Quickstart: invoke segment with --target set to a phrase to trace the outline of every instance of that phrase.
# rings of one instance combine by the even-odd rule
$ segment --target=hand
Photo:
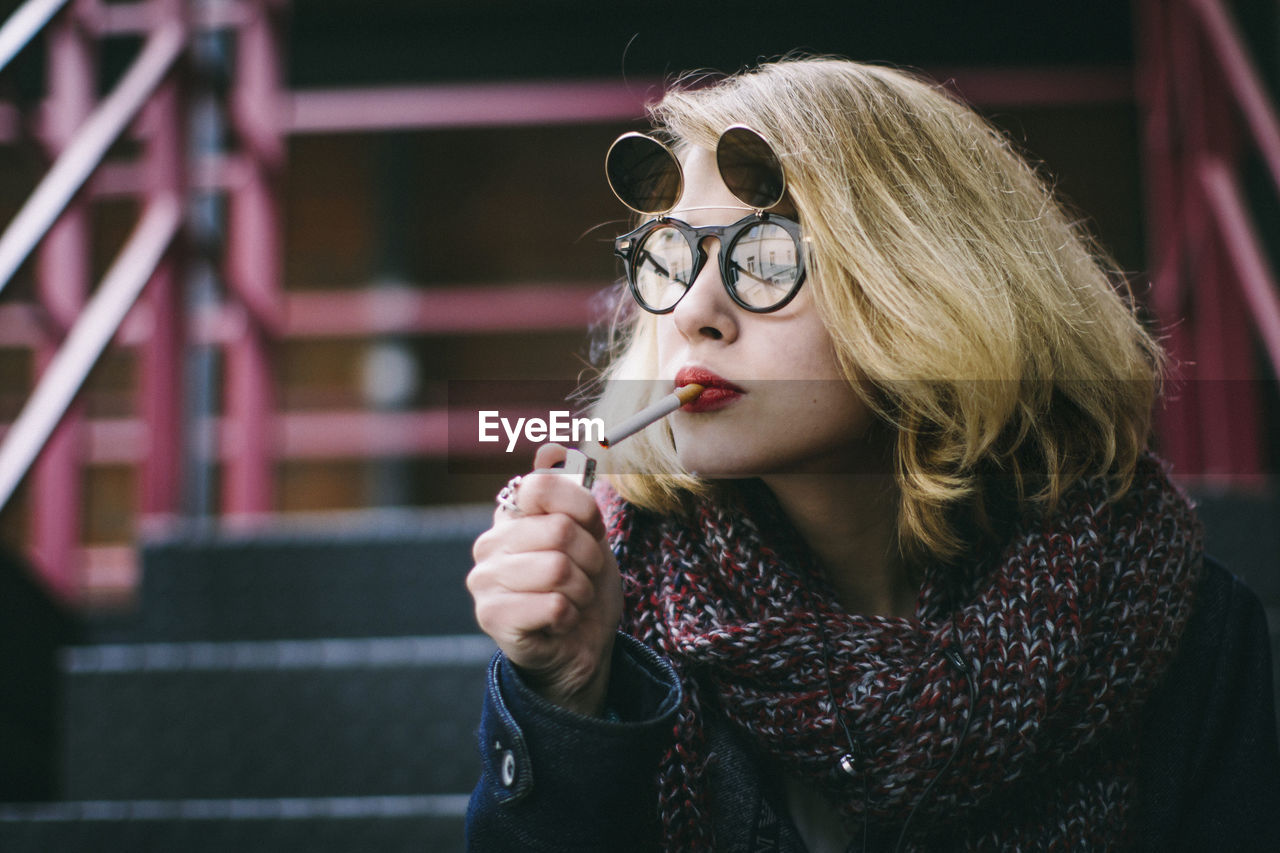
[[[617,564],[607,544],[603,519],[591,493],[572,478],[549,468],[565,458],[565,448],[551,443],[538,449],[534,471],[524,477],[516,493],[517,515],[500,508],[495,511],[493,526],[478,538],[472,550],[475,564],[466,581],[473,598],[478,623],[541,696],[558,705],[592,716],[602,712],[607,689],[612,649],[622,610],[622,589]]]

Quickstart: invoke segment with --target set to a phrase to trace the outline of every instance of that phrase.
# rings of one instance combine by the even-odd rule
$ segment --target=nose
[[[671,314],[677,328],[686,339],[732,340],[737,334],[735,307],[721,278],[719,253],[721,246],[718,238],[707,236],[700,244],[700,248],[705,254],[706,260],[698,274]]]

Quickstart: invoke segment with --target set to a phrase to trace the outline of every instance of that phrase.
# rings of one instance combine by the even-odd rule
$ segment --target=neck
[[[811,550],[821,559],[840,604],[849,612],[869,615],[910,616],[914,611],[917,592],[910,583],[897,546],[896,528],[899,491],[892,474],[804,474],[767,475],[764,480]]]

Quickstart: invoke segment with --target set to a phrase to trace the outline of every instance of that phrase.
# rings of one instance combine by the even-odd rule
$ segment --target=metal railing
[[[16,10],[0,29],[0,70],[4,69],[20,51],[30,43],[59,11],[68,4],[69,0],[30,0]]]
[[[0,237],[0,293],[7,286],[20,266],[44,237],[88,179],[101,164],[108,150],[120,137],[171,69],[184,47],[185,33],[181,23],[174,21],[162,26],[149,37],[140,54],[115,89],[92,113]],[[7,496],[0,492],[0,506]]]
[[[1163,450],[1177,470],[1194,478],[1238,485],[1259,481],[1266,470],[1260,385],[1280,375],[1280,289],[1241,180],[1249,156],[1262,163],[1271,196],[1280,198],[1280,125],[1275,108],[1237,26],[1221,0],[1144,0],[1137,4],[1139,48],[1136,88],[1143,114],[1147,196],[1147,222],[1153,307],[1167,335],[1167,346],[1174,360],[1174,377],[1158,426]]]
[[[612,81],[449,85],[290,92],[282,82],[279,0],[161,0],[106,4],[96,0],[29,0],[0,30],[0,67],[38,32],[48,33],[50,93],[45,110],[54,165],[0,240],[0,291],[40,240],[39,306],[0,304],[0,345],[35,348],[42,382],[4,438],[0,456],[0,507],[38,454],[30,479],[34,553],[51,587],[70,595],[82,565],[129,558],[116,548],[106,557],[79,550],[80,472],[85,464],[137,464],[141,467],[140,516],[177,511],[184,434],[210,435],[207,464],[224,467],[218,512],[233,519],[273,511],[275,460],[445,454],[447,411],[279,412],[271,372],[271,348],[279,340],[582,327],[592,288],[579,282],[525,289],[511,283],[451,289],[289,293],[282,291],[279,183],[289,136],[300,134],[615,121],[638,117],[656,86]],[[1136,95],[1145,112],[1154,306],[1170,330],[1170,350],[1201,379],[1242,375],[1253,333],[1280,365],[1280,299],[1238,181],[1241,140],[1250,139],[1280,186],[1280,135],[1272,108],[1229,18],[1218,0],[1142,1],[1139,32],[1142,60],[1135,78],[1124,68],[947,71],[967,100],[987,107],[1035,103],[1128,103]],[[1174,399],[1161,424],[1163,444],[1181,471],[1250,474],[1259,471],[1258,401],[1221,382],[1198,381]],[[234,151],[184,151],[179,126],[185,107],[174,71],[193,32],[224,30],[237,41],[225,108],[240,146]],[[179,259],[171,249],[191,192],[218,193],[227,202],[223,300],[184,321]],[[87,420],[72,402],[89,369],[112,339],[142,351],[141,417]],[[89,301],[87,204],[101,197],[144,198],[142,221]],[[183,423],[180,372],[186,343],[215,347],[223,355],[223,410]],[[145,46],[119,85],[96,107],[88,42],[122,34],[146,34]],[[113,142],[130,133],[146,142],[146,154],[134,161],[103,160]],[[0,103],[0,139],[21,134],[13,108]],[[1238,128],[1230,139],[1186,131],[1192,127]]]
[[[168,196],[151,202],[131,238],[101,282],[99,287],[43,374],[37,388],[5,435],[0,451],[0,507],[7,502],[61,421],[87,377],[155,271],[179,230],[182,216],[181,203],[177,197]]]
[[[109,95],[96,105],[91,25],[103,7],[90,0],[67,2],[27,1],[0,30],[0,67],[8,62],[39,33],[48,31],[49,94],[45,132],[55,162],[0,237],[0,292],[39,246],[38,290],[52,327],[66,332],[39,341],[36,359],[43,367],[36,389],[0,443],[0,507],[4,506],[31,471],[34,490],[33,537],[36,561],[47,586],[65,598],[75,597],[81,499],[79,434],[83,418],[71,408],[76,395],[149,281],[151,303],[167,314],[175,302],[176,276],[169,253],[183,221],[183,155],[175,68],[188,42],[182,0],[156,0],[137,6],[147,12],[148,36],[137,57]],[[82,191],[111,148],[145,109],[149,116],[142,165],[148,174],[142,218],[88,302],[88,221]],[[176,473],[173,457],[177,427],[173,365],[180,362],[180,334],[169,332],[150,335],[144,358],[143,383],[152,402],[148,416],[151,449],[143,477],[143,504],[171,502]]]

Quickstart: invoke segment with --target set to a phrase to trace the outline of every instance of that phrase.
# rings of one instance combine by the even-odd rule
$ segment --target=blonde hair
[[[992,502],[1007,494],[1025,508],[1052,509],[1065,489],[1083,477],[1105,475],[1116,497],[1127,489],[1147,436],[1162,363],[1161,349],[1136,318],[1120,273],[1003,135],[939,87],[898,70],[827,58],[781,60],[707,85],[679,85],[650,109],[657,131],[678,146],[713,148],[722,130],[738,122],[754,127],[771,142],[785,166],[791,199],[810,243],[806,284],[834,344],[842,371],[863,399],[895,432],[895,470],[900,493],[897,540],[907,555],[947,558],[965,546],[971,525],[988,530]],[[669,428],[653,428],[606,454],[601,466],[623,498],[646,509],[673,512],[709,485],[681,470]],[[638,409],[669,388],[623,380],[656,379],[656,317],[634,310],[614,324],[614,353],[596,409],[605,419]]]

